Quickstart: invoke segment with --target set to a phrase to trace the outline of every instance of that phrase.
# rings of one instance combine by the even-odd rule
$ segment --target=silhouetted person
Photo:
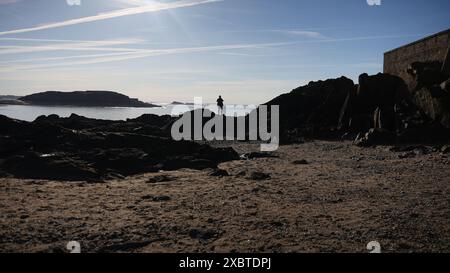
[[[220,95],[219,98],[217,100],[218,111],[218,115],[223,115],[224,113],[224,101]]]

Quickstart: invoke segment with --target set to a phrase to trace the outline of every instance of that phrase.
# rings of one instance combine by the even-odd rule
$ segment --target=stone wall
[[[448,63],[450,44],[450,29],[439,33],[404,46],[385,53],[384,56],[384,73],[399,76],[405,81],[411,90],[414,86],[414,78],[410,76],[407,72],[408,67],[411,63],[415,62],[438,61],[443,63],[447,62],[444,66],[445,71],[450,74],[450,66]]]

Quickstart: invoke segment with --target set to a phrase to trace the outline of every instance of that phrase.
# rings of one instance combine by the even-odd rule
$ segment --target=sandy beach
[[[433,147],[418,147],[412,152],[395,152],[391,147],[359,148],[348,142],[334,142],[316,141],[303,144],[283,146],[273,154],[278,157],[232,161],[221,164],[220,168],[231,174],[226,177],[212,177],[209,170],[199,171],[185,169],[169,172],[151,173],[98,183],[31,180],[0,178],[0,252],[67,252],[66,243],[75,240],[81,243],[82,252],[142,252],[146,253],[205,252],[289,253],[294,252],[367,252],[366,247],[371,240],[380,242],[383,252],[450,252],[450,158]],[[240,153],[258,151],[259,145],[240,143],[231,145]],[[254,175],[253,172],[261,172],[269,176]]]

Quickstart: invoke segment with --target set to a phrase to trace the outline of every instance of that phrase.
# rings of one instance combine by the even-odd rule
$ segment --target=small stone
[[[259,181],[271,179],[271,176],[268,174],[260,172],[253,172],[249,177],[248,179],[253,180]]]
[[[297,161],[293,161],[292,164],[297,165],[305,165],[309,164],[307,160],[295,160]]]
[[[150,200],[154,202],[162,202],[169,201],[172,199],[168,196],[159,196],[147,195],[142,197],[143,200]]]
[[[148,183],[154,184],[157,183],[170,182],[175,180],[174,178],[167,175],[157,175],[157,176],[149,178],[147,182]]]
[[[210,176],[217,177],[225,177],[229,176],[229,174],[226,170],[218,169],[216,170],[215,170],[209,174]]]
[[[214,230],[205,230],[195,229],[191,229],[189,232],[189,236],[194,239],[205,240],[209,240],[217,237],[218,236],[218,232]]]

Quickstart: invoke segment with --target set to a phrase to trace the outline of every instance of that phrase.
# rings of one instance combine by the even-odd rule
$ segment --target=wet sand
[[[228,162],[219,166],[230,173],[229,177],[210,177],[208,171],[183,170],[153,174],[147,174],[101,183],[41,181],[0,178],[0,252],[63,252],[68,241],[79,240],[83,252],[277,252],[367,252],[366,245],[371,241],[379,241],[384,252],[450,252],[450,157],[437,152],[416,155],[402,159],[399,153],[390,151],[388,147],[366,148],[355,147],[349,142],[328,142],[318,141],[304,144],[283,146],[275,153],[280,158],[266,158]],[[232,145],[240,153],[258,150],[258,145],[242,143]],[[270,179],[260,181],[248,179],[253,172],[262,172],[270,175]],[[308,164],[292,164],[297,160],[306,160]],[[165,176],[162,183],[151,178]]]

